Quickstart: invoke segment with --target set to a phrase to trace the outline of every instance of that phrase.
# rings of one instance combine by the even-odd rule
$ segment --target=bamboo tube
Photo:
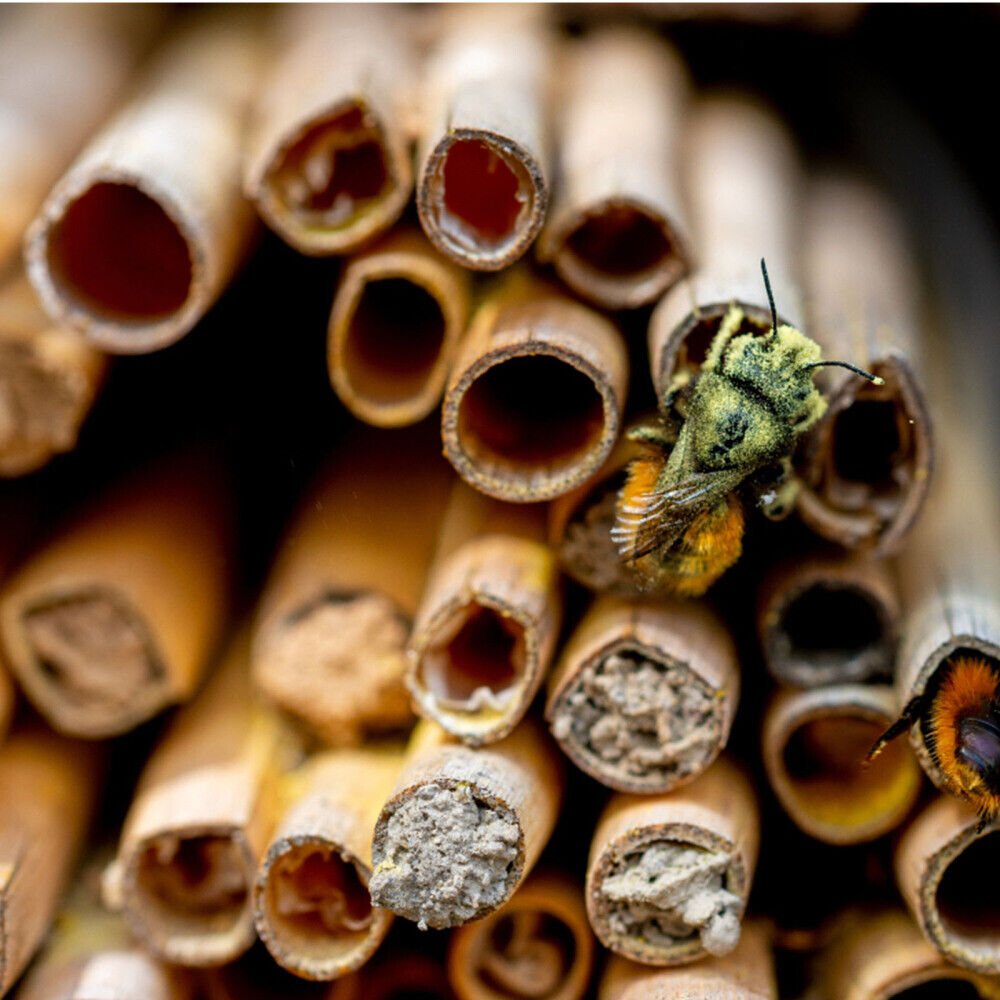
[[[565,876],[550,871],[531,875],[503,907],[483,919],[455,929],[449,940],[448,977],[456,1000],[580,1000],[588,989],[594,958],[594,939],[587,921],[581,886]]]
[[[330,316],[327,347],[327,361],[331,382],[342,402],[358,418],[376,426],[396,427],[414,423],[426,417],[441,400],[454,352],[466,326],[470,290],[465,272],[438,254],[418,231],[400,230],[350,260],[342,272]]]
[[[628,438],[628,430],[649,420],[632,422],[615,444],[604,463],[585,481],[570,491],[555,498],[549,506],[548,543],[556,550],[564,571],[577,582],[597,593],[608,593],[622,597],[638,597],[648,590],[648,584],[620,556],[610,534],[614,522],[618,494],[625,481],[629,463],[643,452],[642,446]]]
[[[369,749],[319,753],[287,777],[290,803],[279,822],[259,868],[254,889],[254,912],[258,933],[277,962],[290,972],[311,980],[331,980],[364,964],[381,944],[391,925],[391,913],[372,906],[368,892],[371,864],[372,831],[379,812],[399,776],[403,760],[401,751]]]
[[[244,189],[268,225],[299,252],[315,255],[348,253],[395,223],[409,199],[413,181],[404,99],[414,82],[413,40],[398,10],[360,5],[317,5],[282,10],[283,48],[259,97],[244,166]]]
[[[97,872],[85,867],[59,914],[45,948],[26,976],[17,993],[18,1000],[168,1000],[193,1000],[195,991],[193,979],[181,970],[168,967],[142,950],[129,935],[126,926],[119,916],[100,907]]]
[[[96,751],[37,728],[16,730],[0,747],[0,895],[0,997],[23,971],[46,934],[85,837],[98,792],[99,770]]]
[[[273,822],[275,774],[285,764],[281,730],[276,718],[254,703],[248,681],[248,639],[243,633],[231,642],[218,670],[196,700],[177,717],[145,767],[123,827],[117,858],[108,880],[108,897],[121,907],[133,933],[150,951],[169,962],[194,966],[218,965],[235,959],[252,944],[254,933],[251,886]]]
[[[35,471],[57,454],[71,450],[75,445],[81,424],[93,405],[107,370],[107,361],[103,355],[89,346],[79,332],[65,325],[52,322],[41,308],[25,276],[20,274],[0,286],[0,477],[16,477]]]
[[[640,793],[662,793],[693,780],[713,762],[727,741],[739,698],[739,667],[734,643],[722,622],[706,607],[691,601],[623,600],[603,595],[594,602],[566,644],[549,681],[546,715],[551,731],[568,757],[591,777],[616,790]]]
[[[24,231],[52,186],[91,133],[109,113],[160,19],[155,8],[119,5],[87,5],[46,8],[27,5],[5,16],[0,46],[0,267],[10,261],[20,244]]]
[[[706,955],[726,955],[738,946],[743,916],[757,858],[759,839],[759,818],[756,798],[746,778],[723,757],[690,786],[654,797],[616,793],[606,805],[593,836],[587,872],[586,897],[588,916],[598,938],[607,948],[631,960],[650,965],[675,965],[694,961]]]
[[[30,700],[55,728],[77,737],[102,738],[126,732],[172,704],[187,700],[198,685],[219,640],[228,613],[231,535],[223,492],[205,464],[182,459],[133,477],[109,490],[66,524],[7,581],[0,595],[0,645],[4,659]]]
[[[726,956],[710,958],[688,968],[651,968],[634,964],[616,955],[611,956],[600,982],[596,1000],[663,1000],[674,997],[686,1000],[778,1000],[778,991],[771,948],[763,926],[758,923],[748,923],[735,950]]]
[[[424,427],[407,432],[357,432],[347,438],[332,457],[329,470],[317,480],[283,542],[262,597],[254,631],[253,670],[255,684],[269,698],[332,744],[360,743],[366,733],[400,729],[412,720],[405,680],[406,644],[436,543],[438,527],[452,478]]]
[[[901,610],[896,577],[891,565],[861,553],[834,554],[824,552],[792,559],[772,569],[760,586],[758,601],[758,632],[768,670],[777,681],[803,687],[840,683],[851,683],[891,677],[901,625]]]
[[[651,316],[648,336],[650,368],[660,401],[677,374],[697,373],[725,313],[735,301],[745,312],[747,329],[767,332],[772,323],[759,268],[760,257],[765,257],[781,321],[802,329],[801,295],[796,280],[795,220],[798,211],[799,169],[792,138],[782,123],[767,109],[737,95],[702,98],[693,109],[686,138],[684,167],[697,269],[663,298]]]
[[[899,909],[864,914],[850,914],[820,958],[815,984],[817,1000],[896,1000],[912,995],[933,997],[964,996],[993,1000],[1000,998],[1000,981],[962,969],[945,960],[933,946],[923,938],[911,918]],[[966,984],[967,993],[962,992],[962,984]]]
[[[549,196],[549,162],[545,89],[550,45],[543,11],[508,4],[448,8],[441,33],[429,59],[422,133],[418,151],[417,206],[423,228],[436,248],[462,265],[478,270],[493,271],[509,266],[526,252],[543,225]]]
[[[257,944],[236,961],[224,966],[208,968],[200,971],[199,983],[204,1000],[306,1000],[372,1000],[368,995],[362,995],[360,980],[356,974],[346,974],[331,982],[317,982],[305,980],[286,971],[276,964],[262,944]]]
[[[444,739],[443,732],[428,722],[419,727],[405,769],[376,823],[372,848],[374,868],[369,887],[373,903],[417,922],[421,928],[439,929],[463,924],[490,914],[506,902],[533,867],[555,824],[563,789],[562,763],[537,724],[526,719],[509,737],[484,749],[471,749]]]
[[[51,192],[26,234],[25,255],[29,275],[48,313],[81,329],[93,345],[115,354],[147,353],[164,347],[183,337],[210,307],[231,279],[247,247],[253,216],[240,191],[240,156],[251,83],[262,54],[258,38],[246,18],[224,18],[206,15],[166,47],[153,62],[137,97],[95,137]]]
[[[536,506],[506,505],[481,495],[463,483],[457,483],[442,524],[440,543],[411,631],[407,684],[417,710],[471,746],[494,742],[510,733],[526,712],[538,690],[554,655],[561,625],[563,597],[558,567],[553,552],[544,544],[544,512]]]
[[[810,304],[809,333],[820,345],[826,358],[845,358],[885,380],[878,386],[832,367],[820,374],[829,406],[824,419],[809,433],[798,462],[804,484],[798,500],[798,512],[810,529],[844,546],[868,548],[880,555],[897,552],[926,500],[934,463],[932,427],[924,390],[917,277],[901,224],[888,200],[860,183],[831,178],[813,183],[807,203],[803,273]]]
[[[678,230],[683,221],[679,183],[679,139],[688,86],[686,70],[678,54],[648,33],[633,29],[604,28],[574,44],[567,53],[566,82],[557,125],[560,164],[551,212],[537,244],[539,259],[552,262],[561,279],[579,295],[604,309],[634,308],[657,300],[687,271],[687,247]]]
[[[974,811],[965,802],[942,796],[930,803],[905,829],[896,847],[894,861],[897,884],[921,931],[946,959],[966,969],[992,975],[1000,973],[1000,923],[996,890],[997,852],[1000,842],[996,825],[983,827]]]
[[[922,786],[920,767],[904,745],[892,744],[869,768],[861,766],[868,749],[897,716],[894,690],[888,685],[841,684],[803,691],[782,690],[773,698],[764,715],[762,739],[764,764],[770,784],[783,808],[800,829],[819,840],[838,845],[854,844],[872,840],[896,828],[912,810]]]
[[[496,498],[516,502],[548,500],[579,485],[601,466],[618,438],[628,381],[628,359],[622,335],[608,320],[521,274],[487,298],[476,312],[453,365],[445,394],[442,415],[442,435],[446,457],[469,484]]]

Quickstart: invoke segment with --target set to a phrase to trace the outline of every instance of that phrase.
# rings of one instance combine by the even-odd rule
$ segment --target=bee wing
[[[611,530],[612,541],[616,545],[623,560],[634,561],[675,540],[699,513],[733,490],[744,478],[741,472],[733,469],[708,472],[693,473],[666,491],[653,490],[644,494],[632,496],[618,507],[615,524]]]

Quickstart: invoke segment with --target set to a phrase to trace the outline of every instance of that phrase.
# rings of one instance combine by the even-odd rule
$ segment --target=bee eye
[[[983,778],[992,773],[1000,773],[1000,728],[988,718],[968,717],[961,720],[958,726],[957,756]]]

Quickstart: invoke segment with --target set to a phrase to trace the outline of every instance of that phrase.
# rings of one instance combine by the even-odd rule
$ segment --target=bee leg
[[[627,437],[630,441],[642,444],[646,444],[666,450],[670,450],[676,441],[677,436],[671,429],[659,424],[644,424],[628,430]]]
[[[917,720],[924,710],[925,706],[925,696],[919,695],[911,700],[904,709],[899,719],[882,734],[869,751],[863,764],[868,765],[881,754],[887,745],[908,730]]]
[[[775,522],[787,517],[793,511],[801,486],[801,481],[792,471],[791,460],[786,457],[774,468],[773,473],[756,479],[753,488],[757,505],[764,515]]]

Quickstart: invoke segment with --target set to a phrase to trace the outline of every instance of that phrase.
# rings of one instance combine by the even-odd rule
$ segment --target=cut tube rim
[[[573,350],[553,341],[530,336],[524,340],[504,344],[481,353],[454,378],[445,390],[441,420],[445,456],[463,479],[475,488],[494,498],[510,502],[532,502],[555,499],[583,483],[598,470],[611,452],[620,434],[622,419],[614,386],[597,365],[582,352]],[[531,474],[532,465],[526,463],[519,470],[515,463],[505,464],[512,474],[506,476],[482,467],[480,461],[465,447],[460,429],[460,410],[469,390],[479,378],[508,361],[535,357],[548,357],[559,361],[587,379],[601,404],[602,422],[600,435],[576,459],[549,466],[543,477]],[[530,482],[532,495],[526,498],[521,491]],[[503,468],[502,463],[491,463],[494,469]]]
[[[398,249],[375,260],[368,258],[347,264],[341,284],[336,291],[327,327],[326,358],[330,382],[339,399],[354,416],[374,426],[390,428],[400,426],[400,420],[414,424],[430,414],[444,395],[452,363],[465,329],[467,316],[462,304],[463,293],[447,271],[418,254]],[[385,280],[404,280],[427,294],[440,310],[443,328],[440,347],[420,391],[390,403],[375,402],[359,392],[348,374],[345,357],[353,321],[367,286]]]
[[[72,576],[38,584],[24,591],[12,590],[0,602],[0,648],[26,696],[58,732],[84,739],[106,739],[126,733],[155,716],[184,696],[172,686],[170,672],[155,634],[146,618],[123,589],[107,579]],[[156,668],[137,696],[130,700],[127,712],[119,714],[118,721],[93,722],[92,711],[58,695],[62,686],[49,680],[34,651],[26,633],[26,618],[35,608],[58,604],[86,595],[96,595],[111,599],[116,607],[126,609],[135,623],[144,633],[145,643]]]
[[[267,226],[285,242],[299,252],[311,257],[327,257],[346,253],[367,243],[391,228],[405,210],[414,186],[414,170],[401,131],[387,127],[385,114],[376,107],[369,94],[350,93],[312,109],[281,131],[268,155],[246,174],[243,186],[244,195],[254,206]],[[290,150],[310,132],[356,106],[373,117],[387,176],[387,190],[373,201],[373,205],[348,226],[329,228],[296,221],[296,212],[284,205],[272,189],[272,181]]]
[[[741,934],[752,880],[752,869],[748,871],[741,845],[709,827],[682,821],[665,821],[631,829],[605,845],[597,859],[588,866],[585,889],[586,909],[594,933],[603,946],[618,955],[645,966],[680,966],[698,961],[708,954],[697,932],[671,946],[651,946],[642,940],[612,935],[607,925],[607,910],[602,893],[603,883],[613,866],[619,863],[630,853],[658,842],[666,842],[708,851],[725,852],[731,856],[727,874],[727,890],[738,896]]]
[[[197,967],[211,967],[234,960],[251,946],[256,933],[253,914],[253,886],[257,868],[252,848],[245,832],[233,823],[192,823],[172,829],[151,830],[129,846],[129,853],[122,871],[123,915],[135,934],[145,946],[168,962]],[[157,916],[151,919],[158,908],[152,904],[147,891],[139,887],[139,873],[146,851],[155,848],[155,842],[165,836],[180,840],[210,837],[229,841],[243,863],[244,881],[244,899],[229,928],[222,933],[179,932]]]
[[[551,263],[559,277],[574,293],[596,307],[608,309],[633,309],[659,301],[681,281],[692,273],[692,260],[688,241],[672,218],[652,202],[634,195],[614,194],[567,213],[562,220],[539,238],[537,255],[540,261]],[[668,252],[654,265],[633,274],[616,276],[604,274],[598,269],[586,263],[569,245],[571,238],[589,222],[614,209],[628,209],[641,215],[657,228],[667,245]]]
[[[291,851],[300,847],[313,846],[327,850],[344,863],[352,866],[366,890],[372,868],[346,846],[322,834],[296,834],[279,839],[272,844],[258,867],[251,891],[255,930],[269,953],[278,965],[297,976],[312,981],[327,981],[357,970],[374,955],[384,941],[394,919],[393,913],[371,903],[371,923],[364,931],[355,933],[359,939],[352,948],[344,950],[340,956],[331,956],[324,960],[295,958],[283,940],[284,936],[276,932],[270,914],[268,895],[271,875],[276,864]]]
[[[517,140],[484,127],[449,128],[438,140],[419,166],[416,187],[416,204],[421,227],[433,245],[448,258],[465,267],[476,271],[495,272],[508,267],[524,256],[541,232],[549,207],[551,194],[544,167],[533,153]],[[527,221],[518,234],[516,225],[510,236],[492,251],[471,250],[462,246],[449,236],[441,221],[435,188],[444,181],[442,175],[451,148],[458,142],[480,142],[503,159],[505,164],[516,177],[519,169],[530,186],[531,203],[526,214]]]
[[[890,691],[889,685],[879,686],[854,683],[793,691],[790,697],[774,701],[766,708],[762,733],[763,763],[770,786],[786,814],[803,833],[827,843],[843,846],[867,843],[896,829],[912,811],[920,795],[923,780],[919,767],[913,768],[912,788],[889,809],[885,809],[862,824],[838,824],[815,817],[795,789],[798,782],[788,774],[783,757],[791,738],[809,723],[823,719],[852,718],[873,724],[875,737],[896,719],[888,705],[877,705],[877,694]],[[904,756],[899,763],[900,771],[908,768],[912,761]],[[859,772],[863,764],[858,761]]]
[[[590,777],[614,791],[640,795],[665,794],[684,787],[695,781],[716,761],[727,745],[735,711],[726,712],[722,695],[729,693],[725,688],[715,688],[693,664],[680,661],[669,651],[655,648],[635,635],[626,635],[612,640],[589,652],[572,674],[567,673],[546,701],[544,717],[553,738],[572,763]],[[580,752],[575,739],[560,739],[554,732],[553,725],[556,713],[561,709],[583,670],[622,650],[629,651],[640,651],[642,655],[662,663],[666,661],[695,675],[712,691],[712,714],[719,727],[719,738],[701,766],[689,775],[672,778],[668,784],[646,780],[622,778],[595,765],[591,755]]]
[[[89,342],[101,350],[114,355],[146,354],[163,349],[183,338],[196,324],[209,300],[209,289],[213,278],[209,256],[192,223],[199,218],[197,211],[188,211],[184,204],[154,178],[144,173],[105,164],[97,170],[70,174],[54,188],[25,234],[24,257],[27,274],[46,310],[51,316],[82,331]],[[187,294],[183,303],[172,314],[150,321],[115,320],[111,314],[89,308],[56,274],[49,262],[53,238],[72,205],[94,188],[104,184],[133,188],[156,204],[175,229],[187,248],[190,270]]]

